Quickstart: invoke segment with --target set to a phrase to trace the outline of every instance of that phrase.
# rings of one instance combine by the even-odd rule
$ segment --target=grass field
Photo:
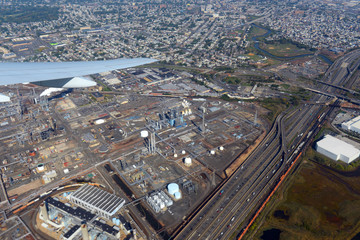
[[[280,44],[282,43],[271,44],[267,44],[263,43],[259,46],[263,49],[276,56],[283,57],[288,57],[305,54],[311,54],[312,52],[308,50],[300,48],[299,48],[295,45],[290,43]]]
[[[329,239],[340,240],[352,239],[360,230],[360,183],[360,176],[354,177],[346,177],[332,170],[312,161],[305,156],[298,172],[281,187],[275,197],[268,205],[257,224],[260,225],[255,234],[253,232],[247,235],[247,239],[262,239],[263,232],[272,229],[277,229],[281,231],[279,239],[290,240],[294,239],[325,240]],[[276,238],[271,238],[271,240],[276,240]]]
[[[263,35],[268,32],[268,30],[254,26],[252,26],[248,35],[248,40],[252,40],[252,37],[257,36]]]

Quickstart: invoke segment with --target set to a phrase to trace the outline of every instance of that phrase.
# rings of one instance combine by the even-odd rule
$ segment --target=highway
[[[292,109],[286,114],[278,116],[272,128],[264,140],[248,158],[240,168],[230,177],[217,190],[194,214],[187,217],[182,224],[173,235],[174,239],[229,239],[233,233],[239,234],[236,229],[240,226],[244,229],[250,216],[251,217],[283,173],[285,172],[302,148],[307,145],[311,138],[318,129],[319,125],[335,107],[313,105],[301,105],[300,107]],[[338,86],[350,89],[354,82],[348,83],[347,81],[353,79],[353,75],[359,67],[360,50],[356,50],[338,59],[328,70],[321,81],[328,84],[324,84],[317,90],[322,93],[334,93],[338,95],[343,94],[344,89],[333,87]],[[320,95],[316,94],[311,101],[328,102],[332,100],[331,96]],[[336,101],[336,105],[340,102]]]

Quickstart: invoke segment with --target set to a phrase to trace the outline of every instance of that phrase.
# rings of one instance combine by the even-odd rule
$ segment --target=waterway
[[[266,37],[270,35],[272,32],[272,31],[264,27],[260,26],[256,24],[251,24],[254,26],[263,29],[267,31],[265,34],[252,37],[252,39],[255,43],[254,42],[254,47],[265,55],[269,56],[275,59],[284,60],[290,60],[298,58],[301,58],[309,56],[314,56],[315,54],[316,53],[303,54],[299,55],[291,56],[286,57],[273,55],[273,54],[261,48],[260,49],[258,37],[259,38],[262,37]],[[327,57],[321,54],[316,55],[321,58],[327,63],[331,65],[333,62]]]

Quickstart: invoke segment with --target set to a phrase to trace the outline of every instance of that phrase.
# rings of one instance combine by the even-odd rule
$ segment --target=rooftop
[[[323,139],[317,142],[317,146],[322,148],[324,149],[331,150],[331,152],[337,155],[343,155],[351,157],[360,152],[360,150],[359,150],[350,144],[343,141],[337,138],[330,135],[326,135]]]
[[[125,200],[115,195],[111,194],[96,187],[87,184],[82,186],[77,190],[71,194],[70,198],[72,202],[80,203],[84,206],[88,207],[88,208],[107,215],[111,216],[117,212],[121,208],[125,202]]]

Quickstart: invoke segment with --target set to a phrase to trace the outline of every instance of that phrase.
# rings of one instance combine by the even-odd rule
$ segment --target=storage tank
[[[40,163],[42,164],[38,164],[37,169],[39,172],[44,171],[45,170],[44,165],[45,164]]]
[[[179,192],[175,192],[174,195],[175,199],[177,200],[181,198],[181,193]]]
[[[179,185],[175,183],[170,183],[167,188],[168,188],[168,190],[169,194],[173,195],[177,192],[179,192]]]
[[[220,151],[223,151],[224,149],[223,145],[222,147],[221,145],[219,148]]]
[[[95,121],[96,126],[97,125],[105,123],[105,120],[103,119],[99,119]]]
[[[181,153],[184,155],[186,153],[185,149],[184,151],[183,149]]]
[[[143,131],[142,130],[140,134],[142,138],[144,138],[148,137],[148,131],[144,130]]]
[[[215,151],[213,150],[211,150],[210,153],[211,155],[215,155]]]
[[[190,157],[186,157],[184,160],[185,167],[186,166],[191,166],[192,162],[192,159]]]
[[[174,157],[175,158],[179,157],[178,156],[175,152]]]

